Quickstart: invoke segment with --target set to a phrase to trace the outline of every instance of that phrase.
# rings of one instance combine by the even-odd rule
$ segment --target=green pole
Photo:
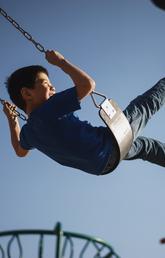
[[[55,258],[61,258],[61,254],[62,240],[63,233],[61,223],[59,222],[58,221],[55,228],[56,236],[56,254]]]

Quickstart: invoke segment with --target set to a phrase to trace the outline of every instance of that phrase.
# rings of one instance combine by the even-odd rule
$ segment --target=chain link
[[[15,115],[24,121],[28,121],[27,120],[26,116],[14,109],[14,111],[11,107],[10,109],[14,114]],[[0,101],[3,106],[5,104],[5,100],[0,98]]]
[[[46,52],[45,48],[38,42],[35,41],[32,36],[19,25],[12,17],[8,16],[8,15],[1,7],[0,10],[0,14],[12,24],[16,29],[22,33],[25,38],[32,42],[37,49],[41,52]],[[12,110],[15,115],[21,119],[25,121],[27,121],[27,120],[26,116],[16,110]],[[0,98],[0,101],[3,106],[5,102],[6,101]]]
[[[0,14],[12,24],[16,29],[22,33],[25,38],[32,42],[35,46],[40,52],[44,52],[45,53],[46,51],[44,47],[38,42],[35,41],[30,34],[21,27],[12,17],[8,16],[8,15],[1,7],[0,10]]]

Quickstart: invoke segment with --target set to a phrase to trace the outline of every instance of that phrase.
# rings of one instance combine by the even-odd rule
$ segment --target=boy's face
[[[51,96],[55,94],[55,89],[52,85],[48,77],[45,73],[41,72],[40,71],[37,75],[35,82],[34,87],[33,89],[28,89],[30,90],[31,100],[33,104],[34,107],[36,107],[40,105],[50,98]]]

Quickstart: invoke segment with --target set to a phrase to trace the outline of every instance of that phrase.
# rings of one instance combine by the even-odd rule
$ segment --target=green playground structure
[[[72,257],[79,258],[120,258],[115,252],[113,248],[109,244],[103,240],[99,238],[77,233],[63,231],[62,227],[60,222],[58,222],[53,230],[18,230],[6,231],[0,232],[0,258],[18,258],[31,258],[35,257],[42,258],[74,258]]]

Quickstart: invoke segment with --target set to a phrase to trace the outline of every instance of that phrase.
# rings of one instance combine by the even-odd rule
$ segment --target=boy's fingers
[[[4,101],[4,110],[8,111],[7,110],[9,111],[7,112],[14,112],[16,110],[16,106],[6,101]]]
[[[47,57],[51,54],[52,50],[47,50],[45,53],[46,58]]]
[[[16,106],[15,105],[10,103],[11,102],[5,101],[4,104],[7,105],[7,106],[13,108],[11,109],[16,109]]]

